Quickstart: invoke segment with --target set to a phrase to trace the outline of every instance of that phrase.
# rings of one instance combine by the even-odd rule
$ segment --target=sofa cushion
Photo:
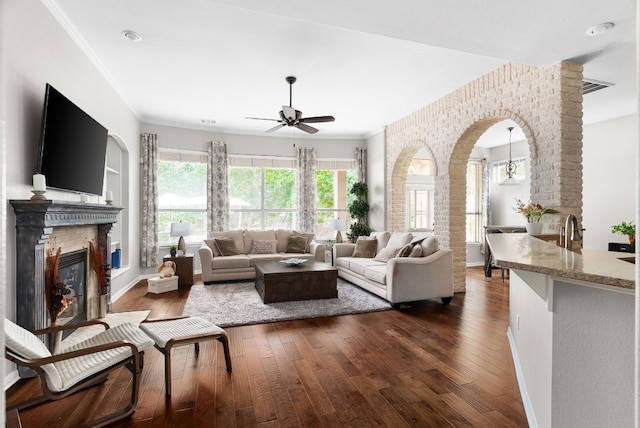
[[[253,265],[254,267],[256,262],[271,261],[279,261],[283,259],[283,255],[278,253],[273,253],[275,254],[251,254],[247,255],[247,257],[249,261],[249,265],[253,267]]]
[[[277,241],[275,240],[266,240],[254,239],[252,243],[252,248],[250,254],[275,254],[278,252],[276,251]]]
[[[377,247],[377,239],[371,238],[359,237],[356,242],[355,248],[352,257],[355,258],[373,258]]]
[[[221,257],[214,257],[212,263],[212,268],[215,269],[242,268],[246,268],[250,267],[249,257],[243,254],[238,255]]]
[[[381,250],[387,246],[389,239],[391,235],[388,231],[385,231],[381,232],[371,232],[369,237],[377,239],[378,243],[377,244],[376,254],[380,252]]]
[[[337,267],[341,267],[347,269],[349,269],[350,265],[350,260],[353,258],[349,257],[340,257],[335,260],[335,266]]]
[[[311,243],[314,239],[314,234],[312,233],[307,233],[303,232],[293,231],[293,236],[302,236],[306,238],[307,238],[305,250],[306,253],[310,253],[310,247]]]
[[[404,232],[396,232],[391,235],[387,244],[387,247],[394,248],[400,248],[410,242],[413,237],[412,233]]]
[[[237,248],[234,240],[229,238],[215,238],[215,244],[222,256],[234,256],[240,254]]]
[[[396,247],[392,248],[388,246],[384,248],[378,253],[377,253],[374,259],[381,262],[386,262],[391,259],[397,256],[402,249],[404,249],[404,247]]]
[[[240,254],[246,254],[244,243],[244,230],[232,230],[230,231],[219,231],[210,233],[210,238],[224,238],[233,239],[236,245],[236,248]]]
[[[373,266],[383,266],[386,270],[386,264],[382,262],[377,261],[371,258],[351,258],[349,265],[349,270],[360,275],[364,275],[366,268]]]
[[[293,232],[294,231],[282,229],[279,229],[275,231],[275,232],[277,243],[277,252],[282,253],[286,252],[289,237],[292,236]]]
[[[438,242],[436,237],[435,236],[431,236],[421,241],[420,245],[422,248],[422,257],[426,257],[435,253],[438,249]]]
[[[396,256],[397,257],[409,257],[410,254],[414,247],[413,243],[408,243],[399,250]],[[421,246],[417,245],[418,249],[419,248]]]
[[[211,238],[213,239],[205,239],[204,241],[211,250],[213,254],[214,257],[218,257],[222,255],[219,250],[216,244],[215,243],[215,238]]]
[[[377,282],[377,283],[386,285],[386,265],[380,266],[372,265],[374,266],[369,266],[365,268],[364,273],[364,277],[373,281]]]
[[[306,249],[307,237],[303,236],[289,236],[287,247],[285,253],[305,253]]]
[[[271,240],[276,241],[276,236],[275,231],[271,230],[244,230],[244,253],[248,254],[252,253],[254,241],[259,240]]]

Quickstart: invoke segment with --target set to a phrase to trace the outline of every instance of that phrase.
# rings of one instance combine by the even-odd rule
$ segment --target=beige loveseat
[[[262,261],[281,260],[291,258],[302,258],[325,262],[326,245],[314,242],[314,235],[288,230],[277,229],[279,230],[235,230],[211,233],[209,239],[205,240],[199,251],[202,270],[202,278],[205,283],[219,281],[250,279],[255,278],[255,261]],[[230,239],[235,245],[236,255],[223,255],[218,247],[223,243],[228,246]],[[302,247],[295,248],[294,241],[303,242]],[[215,239],[222,239],[223,241],[216,244]],[[230,254],[234,253],[232,247]]]
[[[416,238],[410,233],[373,232],[368,239],[375,239],[374,254],[369,257],[352,257],[363,254],[353,254],[357,244],[333,244],[333,259],[339,276],[387,300],[397,308],[401,303],[440,298],[444,304],[450,303],[453,295],[453,262],[452,251],[448,249],[439,249],[436,236],[421,236]]]

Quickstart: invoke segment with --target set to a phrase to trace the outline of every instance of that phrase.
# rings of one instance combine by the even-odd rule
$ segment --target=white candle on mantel
[[[33,190],[38,191],[46,191],[46,179],[44,175],[38,173],[33,175]]]
[[[109,190],[107,190],[106,193],[106,201],[113,201],[113,192]]]

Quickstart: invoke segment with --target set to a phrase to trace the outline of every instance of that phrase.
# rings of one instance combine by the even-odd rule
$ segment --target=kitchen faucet
[[[560,236],[560,241],[564,243],[564,247],[569,250],[572,250],[573,242],[581,243],[583,239],[583,235],[582,235],[578,225],[577,217],[573,214],[569,214],[566,219],[565,226],[561,227]],[[568,231],[571,230],[570,236]]]

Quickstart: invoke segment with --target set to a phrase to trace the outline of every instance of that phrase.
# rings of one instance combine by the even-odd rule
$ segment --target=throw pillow
[[[408,257],[411,252],[413,248],[413,244],[409,243],[400,248],[399,252],[397,253],[397,257]]]
[[[289,236],[287,247],[285,253],[305,253],[306,246],[307,242],[307,238],[304,236]]]
[[[384,247],[374,258],[374,260],[382,262],[387,262],[391,259],[398,256],[399,258],[399,252],[405,247],[398,247],[394,248]]]
[[[276,248],[277,240],[262,240],[254,239],[252,242],[252,247],[251,254],[276,254]]]
[[[407,256],[410,258],[417,258],[422,257],[422,247],[419,245],[414,245],[409,255]]]
[[[354,251],[351,257],[358,258],[373,258],[377,247],[377,239],[368,239],[363,237],[359,237],[356,243]]]
[[[215,244],[222,256],[226,256],[239,255],[234,239],[222,238],[215,238]]]
[[[301,236],[306,238],[307,240],[305,246],[305,251],[302,252],[310,253],[310,245],[314,238],[314,234],[312,233],[307,233],[295,231],[294,230],[292,236]]]
[[[426,257],[434,253],[438,250],[438,242],[435,236],[431,236],[421,242],[420,245],[422,248],[422,257]]]
[[[208,245],[212,251],[214,257],[217,257],[222,256],[222,255],[219,250],[215,243],[215,238],[213,239],[206,239],[205,242]]]

